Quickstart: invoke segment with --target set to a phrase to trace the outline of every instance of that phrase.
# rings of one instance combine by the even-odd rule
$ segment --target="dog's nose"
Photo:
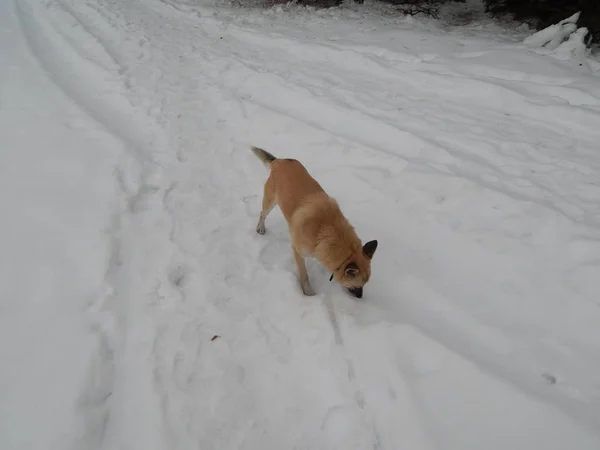
[[[348,291],[354,296],[358,298],[362,298],[363,294],[363,288],[361,287],[359,288],[348,288]]]

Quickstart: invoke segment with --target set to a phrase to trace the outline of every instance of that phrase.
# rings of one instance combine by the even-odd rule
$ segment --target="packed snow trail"
[[[97,357],[105,392],[101,409],[86,412],[85,448],[354,449],[596,449],[600,444],[600,338],[599,265],[600,246],[599,157],[600,87],[589,69],[539,55],[508,39],[467,28],[471,35],[405,19],[370,18],[366,8],[358,6],[318,13],[301,9],[257,11],[171,1],[16,0],[22,29],[50,77],[125,148],[115,171],[125,204],[110,235],[114,247],[105,279],[109,287],[98,322],[108,350]],[[278,212],[269,217],[265,237],[254,232],[266,172],[248,150],[253,143],[281,156],[299,158],[338,201],[363,238],[380,240],[364,302],[352,301],[315,262],[308,266],[317,297],[304,298],[298,288],[285,222]]]
[[[107,271],[114,248],[111,236],[119,228],[118,217],[124,202],[113,176],[114,166],[127,159],[124,144],[105,130],[53,83],[31,52],[20,26],[14,2],[2,2],[0,9],[0,170],[2,217],[0,225],[0,449],[37,449],[56,450],[83,448],[81,437],[87,442],[102,431],[97,425],[106,413],[106,401],[112,390],[112,375],[110,325],[113,315],[109,311]],[[88,429],[88,421],[95,423]]]

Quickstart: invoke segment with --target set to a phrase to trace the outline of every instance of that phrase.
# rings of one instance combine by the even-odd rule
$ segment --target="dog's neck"
[[[352,258],[354,255],[354,253],[351,253],[348,257],[343,260],[341,264],[337,265],[339,266],[333,270],[330,270],[331,274],[329,281],[332,281],[336,272],[337,272],[344,267],[349,264],[352,259]]]
[[[314,255],[327,269],[333,275],[351,262],[357,251],[361,247],[360,240],[351,233],[350,240],[346,239],[341,239],[336,235],[330,235],[322,239],[317,247]]]
[[[313,255],[330,273],[334,273],[344,268],[347,264],[351,262],[353,257],[362,250],[362,244],[354,229],[341,212],[335,201],[332,198],[319,213],[323,216],[322,224],[317,233],[316,241],[317,245],[311,250]]]

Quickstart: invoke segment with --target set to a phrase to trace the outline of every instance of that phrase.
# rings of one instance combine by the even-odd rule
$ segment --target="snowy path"
[[[96,331],[71,368],[83,371],[87,363],[95,377],[80,389],[68,385],[69,395],[94,398],[78,407],[85,424],[72,448],[133,449],[506,449],[597,449],[600,445],[600,285],[597,274],[600,269],[600,83],[587,69],[533,53],[507,39],[472,30],[471,36],[397,19],[370,18],[359,6],[341,13],[235,11],[170,0],[19,0],[4,8],[16,34],[14,8],[34,54],[53,80],[81,110],[89,134],[91,117],[101,125],[103,144],[101,154],[117,167],[115,201],[96,214],[112,218],[97,292],[108,291],[88,309]],[[362,303],[349,299],[316,263],[309,267],[318,296],[305,299],[298,290],[286,227],[279,212],[272,215],[264,238],[254,232],[265,171],[248,150],[249,143],[263,146],[277,155],[300,158],[340,204],[363,238],[380,240],[373,273]],[[43,435],[34,443],[18,442],[19,429],[0,433],[0,448],[46,448]],[[6,418],[32,381],[22,380],[1,415]],[[16,425],[33,406],[25,402],[11,419]],[[59,395],[51,392],[46,407]],[[16,366],[15,376],[28,369]]]
[[[109,323],[113,313],[106,313],[107,297],[106,267],[112,251],[110,232],[116,229],[121,202],[113,177],[114,166],[121,162],[123,145],[92,119],[53,83],[31,52],[21,30],[14,2],[3,2],[0,7],[0,201],[3,218],[0,223],[0,308],[0,449],[51,449],[82,448],[78,443],[82,434],[100,433],[100,429],[84,431],[86,419],[105,414],[105,403],[111,392],[110,364],[105,364],[110,350],[103,324]]]

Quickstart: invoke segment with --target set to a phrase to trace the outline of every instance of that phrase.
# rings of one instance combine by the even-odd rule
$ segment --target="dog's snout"
[[[348,288],[348,291],[354,296],[358,298],[362,298],[363,294],[363,288],[361,287],[357,288]]]

